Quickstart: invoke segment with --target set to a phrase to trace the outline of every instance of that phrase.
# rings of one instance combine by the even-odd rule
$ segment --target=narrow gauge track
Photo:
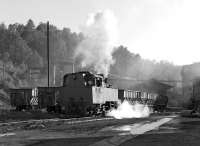
[[[49,119],[33,120],[18,121],[12,122],[8,122],[0,123],[0,126],[6,126],[19,125],[23,124],[21,125],[28,124],[35,124],[40,123],[42,124],[54,122],[60,122],[66,124],[73,124],[84,123],[96,121],[109,120],[111,120],[115,118],[107,117],[98,117],[100,118],[94,117],[84,117],[82,118],[77,118],[63,119],[59,119],[57,118],[53,119]]]

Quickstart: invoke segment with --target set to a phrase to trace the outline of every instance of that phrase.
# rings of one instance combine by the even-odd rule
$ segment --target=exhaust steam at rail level
[[[132,105],[133,104],[131,104],[127,101],[122,101],[124,102],[120,104],[117,109],[112,109],[109,113],[108,111],[107,116],[109,116],[113,117],[117,119],[130,118],[139,118],[148,117],[152,111],[147,105],[144,105],[136,102],[136,103]]]

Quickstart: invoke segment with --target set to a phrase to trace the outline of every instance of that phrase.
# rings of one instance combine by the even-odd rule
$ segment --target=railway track
[[[0,122],[0,127],[3,126],[22,125],[27,124],[38,123],[42,124],[55,123],[72,124],[84,123],[97,121],[110,120],[115,119],[112,117],[84,117],[80,118],[70,118],[64,119],[56,118],[48,119],[30,120],[17,121],[11,122]],[[165,115],[172,114],[170,113],[166,114],[168,113],[166,111]],[[154,115],[160,115],[158,114],[151,114]]]
[[[32,124],[38,124],[36,123],[45,124],[52,123],[56,122],[66,124],[73,124],[84,123],[96,121],[109,120],[111,120],[115,118],[107,117],[98,117],[100,118],[92,117],[84,117],[82,118],[77,118],[63,119],[59,119],[57,118],[53,119],[49,119],[33,120],[26,120],[22,121],[8,122],[0,123],[0,126],[12,126],[17,125]]]
[[[0,123],[0,135],[8,133],[15,131],[22,130],[31,130],[42,129],[46,129],[57,126],[58,125],[75,125],[87,123],[91,123],[97,121],[105,121],[112,120],[115,118],[106,117],[102,118],[104,117],[97,118],[93,117],[83,117],[85,118],[81,118],[63,119],[50,119],[32,120],[20,121],[12,122]]]

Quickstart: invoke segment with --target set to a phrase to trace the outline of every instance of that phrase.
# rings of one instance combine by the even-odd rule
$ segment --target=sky
[[[36,25],[40,22],[50,21],[51,24],[55,25],[59,28],[68,27],[73,31],[80,32],[82,26],[86,21],[89,14],[102,10],[106,10],[107,9],[112,11],[117,19],[119,34],[119,39],[117,45],[122,45],[127,47],[131,52],[140,54],[142,58],[154,60],[158,61],[165,60],[178,65],[190,64],[196,62],[200,62],[200,8],[200,0],[0,0],[0,21],[8,25],[8,24],[17,22],[25,24],[30,17],[34,21]]]

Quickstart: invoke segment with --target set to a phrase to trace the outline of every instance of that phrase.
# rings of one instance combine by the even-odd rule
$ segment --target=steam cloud
[[[146,105],[141,104],[137,103],[136,103],[133,105],[132,105],[127,101],[125,101],[116,109],[111,110],[107,115],[107,116],[111,116],[117,119],[128,118],[138,118],[147,117],[149,116],[151,112],[150,108]]]
[[[108,75],[110,67],[114,62],[113,57],[112,59],[112,54],[114,47],[116,44],[118,37],[117,21],[113,13],[109,10],[104,11],[91,14],[90,14],[85,26],[84,26],[82,31],[85,37],[85,38],[78,46],[75,53],[75,58],[80,56],[81,60],[81,63],[82,67],[92,67],[92,69],[98,73],[102,73],[106,76]]]

